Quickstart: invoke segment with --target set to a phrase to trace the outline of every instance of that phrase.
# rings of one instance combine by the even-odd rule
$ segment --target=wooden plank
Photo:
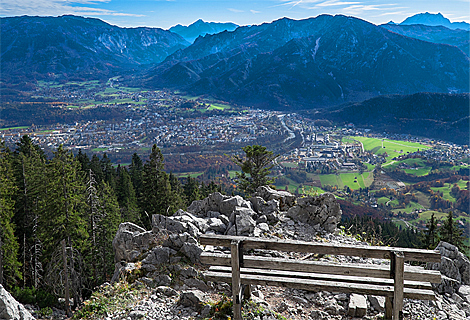
[[[393,297],[394,291],[393,286],[383,286],[364,284],[346,283],[330,281],[305,279],[299,282],[299,280],[294,278],[273,277],[260,275],[241,274],[241,283],[246,284],[284,287],[309,291],[323,291],[365,294],[385,296]],[[433,290],[428,290],[405,288],[404,293],[405,298],[421,300],[436,300]],[[230,282],[231,278],[230,274],[223,272],[216,272],[208,271],[204,273],[207,280],[222,282]]]
[[[403,252],[393,252],[392,264],[394,273],[394,285],[393,308],[393,320],[403,320],[403,312],[404,286],[404,256]]]
[[[338,275],[311,273],[288,271],[283,271],[267,269],[247,268],[240,268],[240,273],[244,274],[263,275],[281,277],[287,277],[299,279],[300,282],[303,279],[308,279],[325,280],[341,282],[361,283],[368,284],[394,286],[394,279],[381,279],[377,278],[361,277]],[[432,290],[432,285],[428,282],[405,281],[404,283],[406,288],[423,289]],[[209,269],[209,271],[231,273],[231,268],[223,266],[214,266]]]
[[[244,249],[261,249],[294,252],[314,253],[321,254],[336,255],[355,256],[367,258],[390,259],[392,251],[400,251],[404,253],[405,261],[441,262],[441,257],[439,252],[430,250],[407,248],[400,248],[376,246],[367,246],[361,247],[352,245],[325,243],[319,243],[279,239],[267,239],[248,237],[220,235],[201,235],[199,239],[201,245],[224,246],[229,247],[232,240],[238,240],[243,241],[243,245]]]
[[[386,297],[385,306],[385,312],[384,319],[387,320],[392,320],[392,315],[393,309],[392,298],[390,297]]]
[[[240,258],[239,252],[240,246],[240,241],[234,239],[231,243],[231,265],[232,285],[233,307],[233,315],[234,320],[242,320],[241,313],[241,308],[240,289],[241,284],[240,277],[240,262],[239,258]]]
[[[390,278],[390,271],[389,266],[383,265],[357,264],[339,264],[316,261],[302,261],[291,259],[286,259],[256,256],[244,256],[244,267],[249,268],[269,269],[289,271],[308,272],[330,274],[350,276],[366,276],[374,278]],[[441,283],[441,275],[439,271],[431,270],[425,270],[413,268],[405,268],[405,280],[413,281],[437,283]],[[203,252],[200,257],[202,264],[212,265],[231,266],[230,255]]]

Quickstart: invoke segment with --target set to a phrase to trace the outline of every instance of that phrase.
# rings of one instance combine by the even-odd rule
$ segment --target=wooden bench
[[[323,291],[385,296],[386,300],[385,319],[403,319],[403,299],[432,300],[436,299],[430,283],[441,283],[440,271],[416,269],[404,265],[404,261],[441,262],[441,257],[438,251],[418,249],[369,246],[340,245],[328,243],[318,243],[289,240],[219,235],[201,235],[199,239],[201,245],[230,248],[230,254],[213,253],[205,251],[201,254],[201,263],[211,266],[204,274],[208,281],[232,283],[233,305],[234,320],[241,320],[241,304],[243,293],[246,299],[250,294],[250,285],[276,286],[311,291]],[[326,255],[338,255],[368,258],[389,259],[390,265],[339,263],[293,259],[287,259],[248,255],[244,255],[244,250],[259,249]]]

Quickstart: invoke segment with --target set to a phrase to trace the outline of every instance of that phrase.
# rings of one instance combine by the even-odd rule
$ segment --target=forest
[[[81,152],[75,155],[61,146],[53,154],[52,158],[47,158],[39,146],[34,144],[25,134],[12,152],[0,141],[0,283],[21,301],[41,305],[53,305],[58,297],[64,297],[64,284],[62,271],[67,268],[75,308],[91,294],[92,290],[112,277],[114,269],[114,258],[112,242],[120,222],[132,222],[150,230],[150,221],[152,214],[173,214],[176,210],[221,189],[213,182],[206,184],[190,177],[178,179],[175,175],[165,173],[163,156],[158,146],[152,148],[149,158],[145,163],[136,153],[132,158],[132,163],[127,167],[114,167],[106,155],[89,157]]]

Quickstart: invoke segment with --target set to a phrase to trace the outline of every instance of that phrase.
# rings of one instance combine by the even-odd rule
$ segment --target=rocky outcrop
[[[295,204],[295,200],[296,200],[295,196],[290,193],[286,191],[281,191],[272,189],[268,186],[261,186],[256,190],[255,197],[260,197],[267,202],[273,199],[279,201],[279,207],[281,211],[286,211]]]
[[[24,306],[13,298],[13,297],[9,292],[5,290],[0,283],[0,319],[5,320],[34,320],[34,318],[28,310],[26,310]]]
[[[340,206],[333,194],[329,193],[325,193],[316,197],[309,196],[298,198],[297,200],[297,204],[288,210],[287,214],[290,218],[312,225],[319,225],[328,232],[333,232],[341,219],[341,211]]]
[[[434,289],[440,293],[445,293],[452,294],[458,292],[460,285],[470,285],[470,261],[464,254],[460,252],[456,246],[443,241],[441,241],[436,248],[441,254],[441,262],[439,263],[430,264],[429,268],[433,270],[439,270],[442,275],[442,281],[438,284],[433,284]]]
[[[115,237],[112,242],[114,250],[116,263],[123,261],[129,262],[133,262],[139,255],[148,250],[151,245],[155,243],[153,233],[142,228],[130,222],[124,222],[126,223],[121,223]]]

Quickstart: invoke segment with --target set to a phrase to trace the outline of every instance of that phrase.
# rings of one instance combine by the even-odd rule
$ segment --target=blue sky
[[[470,0],[392,0],[388,1],[380,0],[240,0],[234,1],[218,0],[70,0],[0,0],[0,16],[38,15],[43,16],[57,16],[65,14],[72,14],[98,18],[112,24],[124,27],[147,26],[167,29],[172,26],[178,24],[188,25],[200,18],[205,21],[232,22],[241,25],[259,24],[272,21],[284,17],[299,19],[314,17],[321,14],[343,14],[358,17],[376,24],[386,23],[391,20],[401,22],[407,17],[421,12],[441,13],[453,22],[462,21],[470,22]]]

